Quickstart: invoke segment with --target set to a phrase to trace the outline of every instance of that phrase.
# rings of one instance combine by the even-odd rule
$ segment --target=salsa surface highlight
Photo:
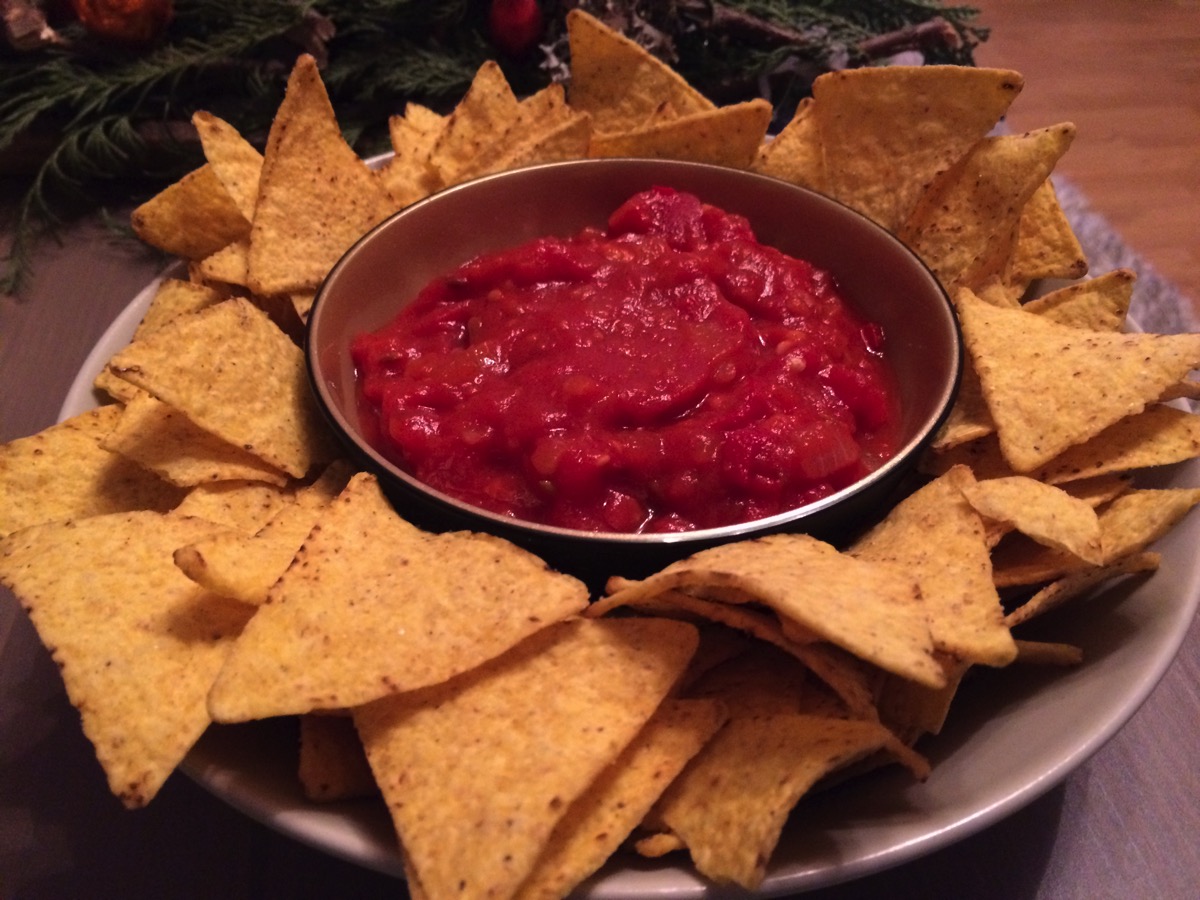
[[[354,337],[351,348],[364,410],[381,450],[421,482],[464,502],[517,519],[579,530],[629,533],[690,531],[755,520],[806,505],[859,480],[894,454],[898,423],[897,394],[885,357],[883,329],[850,310],[829,273],[758,242],[747,220],[672,188],[658,187],[632,197],[612,214],[605,229],[588,228],[569,238],[546,237],[471,261],[430,284],[383,329]]]

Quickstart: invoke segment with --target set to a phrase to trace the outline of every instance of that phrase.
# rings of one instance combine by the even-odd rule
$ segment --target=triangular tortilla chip
[[[1101,528],[1099,519],[1093,507],[1083,499],[1077,498],[1060,488],[1023,475],[974,482],[963,487],[963,493],[972,506],[986,518],[1013,528],[1041,544],[1064,551],[1088,562],[1101,563]]]
[[[933,649],[926,614],[915,579],[899,569],[843,555],[830,545],[802,534],[787,534],[737,542],[705,550],[673,564],[646,579],[631,583],[620,591],[645,596],[674,588],[703,590],[711,585],[737,588],[750,598],[775,610],[779,616],[881,668],[935,686],[941,684],[942,670],[932,659]]]
[[[1180,488],[1176,489],[1146,489],[1128,492],[1119,497],[1100,513],[1101,543],[1100,564],[1107,565],[1140,552],[1164,535],[1200,502],[1200,488]],[[1010,541],[998,547],[994,556],[994,577],[998,586],[1007,587],[1044,583],[1089,568],[1088,563],[1071,554],[1028,541]]]
[[[191,260],[199,259],[250,233],[251,223],[222,184],[211,165],[205,164],[187,175],[135,209],[131,214],[131,226],[140,239],[164,252]]]
[[[453,185],[470,177],[475,159],[503,137],[520,113],[521,106],[498,64],[489,60],[479,67],[465,95],[450,115],[429,156],[428,164],[438,187]]]
[[[1057,323],[1097,331],[1120,331],[1125,326],[1131,302],[1136,274],[1132,270],[1122,268],[1060,288],[1028,302],[1023,308]]]
[[[930,446],[933,451],[942,452],[994,433],[995,427],[983,396],[980,381],[968,356],[963,361],[959,389],[950,412]]]
[[[570,113],[551,128],[529,134],[524,140],[517,142],[492,161],[480,174],[506,170],[534,164],[579,159],[587,155],[592,136],[590,117],[584,113]]]
[[[140,807],[150,801],[210,722],[204,698],[234,639],[250,614],[250,608],[209,594],[184,577],[170,560],[174,546],[212,532],[217,526],[202,520],[141,511],[108,515],[30,528],[0,542],[0,580],[14,590],[58,664],[71,702],[80,710],[84,730],[108,776],[111,789],[127,807]]]
[[[144,393],[128,401],[119,420],[103,441],[104,448],[128,458],[173,484],[183,487],[192,487],[202,483],[227,480],[257,480],[283,487],[289,480],[284,473],[251,453],[198,427],[179,411]]]
[[[1200,457],[1200,416],[1171,406],[1153,405],[1142,412],[1121,420],[1085,442],[1074,446],[1029,474],[1039,480],[1061,485],[1101,476],[1125,473],[1139,469],[1168,465]],[[967,465],[979,478],[995,478],[1015,474],[1001,453],[999,442],[994,434],[962,444],[940,453],[928,454],[921,460],[920,469],[927,474],[936,475],[955,465]]]
[[[177,320],[117,353],[109,364],[111,370],[181,412],[196,425],[293,476],[302,478],[315,463],[332,458],[332,442],[320,419],[308,384],[303,353],[263,312],[247,300],[236,297]]]
[[[725,721],[725,706],[712,700],[667,700],[622,754],[567,811],[544,848],[532,873],[516,894],[516,900],[567,896],[582,880],[600,868],[644,818],[660,794]]]
[[[1019,295],[1034,281],[1053,278],[1072,279],[1083,277],[1088,272],[1088,260],[1070,222],[1060,204],[1053,182],[1048,178],[1035,192],[1021,212],[1016,246],[1003,278]]]
[[[822,191],[824,186],[823,154],[819,132],[811,98],[807,98],[801,102],[789,123],[772,139],[763,143],[751,168],[755,171],[813,190]]]
[[[1160,554],[1140,551],[1109,564],[1071,573],[1053,582],[1040,590],[1026,601],[1006,615],[1005,620],[1008,625],[1014,628],[1087,593],[1093,588],[1124,575],[1133,575],[1156,571],[1161,562]]]
[[[258,194],[263,159],[262,154],[241,135],[233,126],[207,111],[198,111],[192,116],[192,121],[197,130],[205,157],[221,184],[248,221],[253,221]]]
[[[667,101],[677,114],[684,116],[713,109],[713,104],[691,86],[671,68],[632,40],[580,9],[572,9],[566,16],[571,58],[571,80],[569,98],[571,107],[590,114],[597,133],[621,132],[645,124]]]
[[[392,212],[394,205],[379,179],[344,140],[314,59],[307,54],[299,56],[290,76],[285,96],[274,118],[266,146],[250,243],[248,283],[257,294],[276,294],[315,288],[345,251],[370,228]]]
[[[445,127],[446,119],[424,106],[409,103],[403,116],[397,115],[389,117],[389,132],[394,156],[379,169],[380,177],[399,209],[429,195],[437,186],[436,176],[429,171],[429,157]]]
[[[359,705],[392,693],[436,684],[495,657],[546,625],[583,611],[589,596],[579,580],[550,571],[542,560],[496,537],[464,532],[436,535],[424,533],[400,518],[387,501],[373,475],[359,474],[324,512],[294,562],[271,589],[267,599],[235,647],[211,694],[210,707],[218,721],[235,721]]]
[[[920,197],[915,208],[898,235],[911,246],[949,291],[960,285],[978,287],[999,277],[1014,250],[1022,210],[1071,144],[1075,133],[1074,125],[1063,124],[1023,134],[986,137],[975,144],[965,157],[932,183]]]
[[[561,622],[543,630],[504,655],[445,684],[380,700],[353,711],[356,724],[414,874],[429,896],[455,896],[463,899],[511,896],[532,871],[540,853],[567,810],[636,737],[682,674],[699,641],[694,626],[669,620],[633,618]]]
[[[212,291],[212,284],[229,285],[243,287],[248,285],[249,273],[250,242],[248,238],[230,244],[196,262],[194,266],[194,276]]]
[[[935,645],[941,651],[970,662],[994,666],[1004,666],[1014,658],[1015,650],[1009,630],[1003,625],[1003,610],[992,580],[992,568],[983,523],[962,494],[976,482],[966,467],[956,467],[899,503],[884,520],[852,545],[848,553],[858,558],[893,563],[914,574],[919,582]]]
[[[665,792],[654,813],[686,845],[699,872],[719,883],[734,883],[751,891],[760,885],[784,825],[795,804],[820,778],[884,749],[907,761],[914,756],[880,723],[797,714],[776,715],[732,718]]]
[[[286,570],[326,507],[345,485],[350,473],[344,465],[333,465],[313,484],[296,491],[292,502],[284,505],[251,536],[235,528],[180,547],[174,553],[175,563],[188,577],[215,593],[254,605],[265,602],[270,588]]]
[[[1026,473],[1046,463],[1074,445],[1080,444],[1127,416],[1136,414],[1200,364],[1200,334],[1160,335],[1084,331],[1055,323],[1021,309],[1002,309],[988,304],[964,289],[955,298],[962,326],[964,341],[979,377],[1004,457],[1017,473]]]
[[[254,481],[230,481],[200,485],[190,490],[173,512],[177,514],[195,517],[251,535],[264,525],[281,508],[294,501],[293,491]]]
[[[772,107],[765,100],[757,99],[677,118],[632,131],[594,136],[588,152],[591,157],[639,157],[683,160],[746,169],[754,161],[770,121]]]
[[[142,338],[182,315],[198,311],[213,305],[223,299],[222,295],[211,287],[175,278],[164,278],[156,289],[150,304],[134,332],[133,341]]]
[[[141,466],[103,447],[103,441],[122,415],[121,406],[109,405],[75,416],[38,433],[0,445],[0,537],[32,525],[138,509],[170,510],[181,500],[185,492]]]
[[[1020,74],[1008,70],[935,65],[868,67],[825,73],[814,81],[815,112],[824,149],[825,186],[831,195],[893,231],[899,228],[913,210],[922,191],[963,156],[998,123],[1023,85]]]

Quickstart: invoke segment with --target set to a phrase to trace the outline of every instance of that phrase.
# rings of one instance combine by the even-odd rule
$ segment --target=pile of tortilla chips
[[[786,821],[813,786],[889,763],[929,776],[916,742],[942,729],[961,681],[972,667],[1081,662],[1081,648],[1021,639],[1022,624],[1114,578],[1153,571],[1159,559],[1150,546],[1200,501],[1200,488],[1139,489],[1134,472],[1200,456],[1200,417],[1166,401],[1196,395],[1186,375],[1200,364],[1200,335],[1144,335],[1125,328],[1133,277],[1123,270],[1091,277],[1048,178],[1074,134],[1067,123],[1020,135],[992,133],[1022,85],[1012,71],[947,67],[862,69],[825,75],[780,135],[767,140],[767,103],[715,106],[633,43],[578,11],[569,19],[574,83],[517,99],[496,64],[483,65],[462,102],[447,116],[413,105],[390,121],[396,155],[373,169],[344,142],[312,58],[298,60],[263,154],[213,115],[195,117],[208,163],[133,213],[141,237],[188,260],[187,276],[164,279],[130,345],[116,354],[96,381],[112,402],[0,449],[0,580],[15,592],[56,661],[114,793],[130,808],[147,803],[209,725],[293,715],[300,723],[298,778],[313,801],[380,795],[391,811],[414,897],[559,897],[571,891],[621,848],[650,857],[684,851],[707,879],[754,888],[762,882]],[[613,154],[701,160],[760,172],[826,192],[902,235],[938,275],[958,306],[969,361],[959,404],[924,461],[925,483],[845,547],[793,533],[716,546],[635,582],[614,572],[604,597],[494,536],[421,532],[390,507],[374,478],[342,462],[315,414],[297,341],[312,297],[327,270],[358,236],[398,207],[475,175],[536,162]],[[1076,279],[1031,301],[1030,287],[1049,278]]]

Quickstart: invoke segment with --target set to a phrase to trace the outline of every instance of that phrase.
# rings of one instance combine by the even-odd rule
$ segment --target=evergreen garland
[[[669,62],[701,92],[722,103],[757,95],[768,96],[784,118],[822,70],[874,63],[902,50],[919,50],[924,61],[972,64],[972,49],[987,37],[974,9],[926,0],[626,0],[543,0],[545,27],[540,45],[515,58],[499,53],[488,32],[489,0],[359,0],[257,0],[245,4],[211,0],[158,0],[172,11],[166,30],[150,43],[121,44],[91,32],[84,23],[36,0],[0,0],[7,40],[0,45],[0,173],[25,182],[8,227],[14,238],[7,258],[0,263],[0,290],[15,294],[26,274],[34,241],[76,213],[146,198],[203,161],[189,120],[196,110],[206,109],[234,124],[251,141],[263,142],[296,55],[309,51],[323,63],[323,78],[348,139],[365,155],[386,148],[386,119],[411,100],[445,111],[462,96],[478,66],[496,57],[519,94],[569,76],[564,17],[569,7],[583,6]],[[40,30],[14,27],[18,15],[40,17]]]

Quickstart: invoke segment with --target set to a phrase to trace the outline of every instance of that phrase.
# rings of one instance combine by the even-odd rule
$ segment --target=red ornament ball
[[[537,0],[492,0],[488,15],[489,36],[492,42],[505,54],[512,57],[519,57],[534,47],[543,34],[544,26],[543,13]]]
[[[152,42],[164,33],[174,14],[173,0],[70,0],[72,11],[83,26],[93,35],[117,43],[131,45],[144,45]]]

